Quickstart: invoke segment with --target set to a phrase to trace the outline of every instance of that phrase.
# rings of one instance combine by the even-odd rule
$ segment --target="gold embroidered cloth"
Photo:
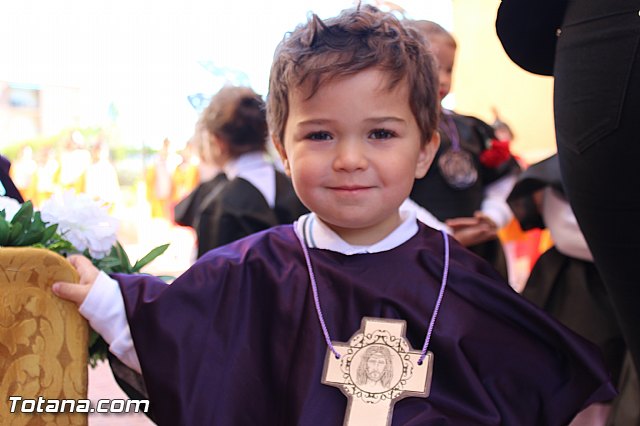
[[[51,291],[50,286],[57,281],[78,282],[77,272],[64,258],[46,249],[9,247],[1,247],[0,252],[0,425],[6,426],[39,425],[87,425],[87,414],[63,412],[65,413],[37,412],[39,407],[44,411],[54,411],[55,399],[78,400],[87,398],[87,350],[88,324],[79,314],[75,304],[58,299]],[[36,400],[35,408],[32,413],[10,413],[11,403],[9,396],[19,396],[25,400]],[[40,396],[46,401],[38,406]],[[16,408],[20,407],[21,401],[16,403]]]

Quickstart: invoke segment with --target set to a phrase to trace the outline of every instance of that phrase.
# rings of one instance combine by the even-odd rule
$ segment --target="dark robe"
[[[640,130],[640,26],[638,20],[639,0],[599,0],[579,1],[557,0],[502,0],[496,24],[500,39],[507,53],[517,64],[530,71],[554,75],[553,95],[556,137],[563,179],[568,199],[594,258],[598,270],[605,284],[636,367],[640,372],[640,287],[638,283],[637,263],[640,258],[640,227],[635,225],[640,215],[640,175],[637,170],[640,147],[637,141]]]
[[[507,199],[507,203],[524,231],[539,228],[544,229],[546,226],[539,210],[535,203],[533,196],[538,191],[543,189],[548,186],[552,188],[559,193],[564,194],[564,189],[561,177],[558,159],[557,155],[553,155],[527,168],[523,173],[518,176],[518,179]]]
[[[24,199],[15,185],[10,176],[10,170],[11,164],[9,160],[4,156],[0,155],[0,196],[6,196],[14,199],[23,204]]]
[[[211,179],[201,183],[188,195],[177,204],[174,208],[174,219],[176,223],[182,226],[187,226],[196,229],[203,209],[207,206],[222,188],[222,184],[228,181],[224,173],[219,173]]]
[[[149,276],[112,275],[119,281],[133,338],[153,408],[160,425],[343,425],[347,400],[340,390],[320,383],[327,348],[314,307],[313,296],[301,247],[291,224],[261,232],[207,253],[171,285]],[[429,398],[406,398],[396,403],[392,425],[480,425],[549,426],[566,424],[587,403],[610,399],[615,395],[596,348],[515,293],[486,262],[451,240],[449,280],[430,345],[435,358],[431,391]],[[400,319],[407,321],[407,338],[413,347],[421,349],[440,286],[443,267],[443,241],[441,233],[419,223],[419,232],[399,247],[382,253],[349,256],[321,249],[309,249],[324,315],[332,340],[346,342],[359,329],[363,316]]]
[[[571,329],[599,346],[603,354],[606,365],[616,383],[621,371],[626,346],[606,289],[593,263],[566,256],[553,247],[540,256],[536,262],[522,294],[526,298],[545,310]]]
[[[274,207],[270,207],[261,192],[248,181],[242,178],[236,178],[230,181],[222,174],[200,186],[176,207],[176,220],[179,224],[193,227],[196,231],[198,242],[198,257],[212,249],[229,243],[259,231],[281,224],[291,223],[303,214],[308,212],[296,196],[290,181],[283,173],[276,171],[275,177],[276,198]]]
[[[198,258],[210,250],[237,240],[244,237],[280,224],[286,224],[291,223],[307,211],[298,199],[288,178],[283,173],[275,171],[276,195],[274,208],[270,207],[261,192],[248,181],[242,178],[236,178],[228,182],[202,211],[196,230],[198,237]]]
[[[558,251],[554,246],[539,257],[533,268],[522,293],[523,296],[545,310],[571,329],[599,346],[604,356],[605,363],[616,382],[620,374],[626,346],[608,294],[594,263],[569,256]],[[560,194],[564,193],[557,154],[531,166],[520,175],[517,182],[507,200],[523,230],[546,227],[543,218],[533,200],[534,193],[548,186]]]
[[[461,189],[453,187],[446,182],[439,168],[438,164],[440,157],[452,147],[452,143],[447,131],[443,130],[442,118],[440,128],[441,144],[437,152],[432,165],[424,178],[415,180],[410,197],[415,202],[426,209],[442,222],[452,218],[463,217],[472,217],[476,211],[481,210],[485,188],[490,184],[511,173],[518,171],[519,167],[513,157],[496,167],[486,167],[480,161],[480,156],[486,149],[490,140],[495,139],[495,135],[491,126],[474,117],[452,113],[450,116],[458,132],[460,148],[470,154],[478,174],[478,180],[468,188]],[[506,280],[507,276],[507,262],[500,242],[497,238],[468,248],[473,251],[493,265]]]

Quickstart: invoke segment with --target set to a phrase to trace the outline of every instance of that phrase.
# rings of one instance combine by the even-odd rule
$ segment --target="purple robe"
[[[282,225],[210,251],[169,286],[148,276],[113,275],[121,285],[131,330],[156,419],[160,425],[342,425],[347,401],[341,390],[320,383],[327,348],[314,307],[312,292],[302,250],[291,225]],[[431,394],[427,399],[407,398],[396,402],[392,425],[512,425],[516,426],[565,425],[587,403],[612,399],[615,394],[596,347],[564,327],[513,291],[486,262],[452,240],[449,280],[430,345],[435,359]],[[360,327],[363,316],[400,319],[407,321],[407,337],[414,349],[421,349],[440,286],[443,264],[443,235],[421,224],[418,233],[395,249],[380,253],[349,256],[325,250],[309,249],[324,315],[332,341],[347,342]]]

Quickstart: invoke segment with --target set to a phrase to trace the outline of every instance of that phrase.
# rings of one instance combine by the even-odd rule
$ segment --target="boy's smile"
[[[289,101],[289,113],[284,134],[284,150],[280,149],[287,171],[291,176],[297,194],[305,205],[347,242],[358,245],[367,245],[380,241],[401,223],[398,209],[411,190],[415,178],[424,176],[438,147],[437,134],[430,143],[422,144],[419,127],[409,105],[409,94],[405,83],[399,83],[390,91],[386,74],[378,69],[367,69],[356,74],[331,80],[323,84],[310,99],[305,87],[292,92]]]

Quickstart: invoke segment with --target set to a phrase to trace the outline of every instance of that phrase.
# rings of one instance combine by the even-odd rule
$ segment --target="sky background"
[[[159,146],[165,137],[169,137],[177,147],[183,146],[192,134],[198,114],[186,97],[197,93],[214,94],[226,80],[206,70],[202,63],[236,71],[235,80],[246,82],[259,93],[266,95],[269,69],[274,49],[285,33],[304,21],[311,10],[323,18],[329,17],[354,4],[351,0],[205,1],[162,1],[118,0],[106,1],[84,0],[3,0],[0,7],[0,80],[31,86],[52,86],[79,88],[78,122],[73,124],[80,126],[97,126],[109,119],[109,105],[116,105],[117,122],[124,143]],[[397,0],[411,18],[434,20],[451,30],[451,0]]]

